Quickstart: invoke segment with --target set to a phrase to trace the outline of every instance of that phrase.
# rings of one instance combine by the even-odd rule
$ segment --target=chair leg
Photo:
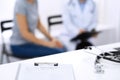
[[[7,54],[6,53],[7,63],[10,63],[9,55]]]
[[[4,60],[3,56],[4,57],[3,53],[1,53],[1,59],[0,57],[1,61],[0,59],[0,64],[3,64],[3,58]]]

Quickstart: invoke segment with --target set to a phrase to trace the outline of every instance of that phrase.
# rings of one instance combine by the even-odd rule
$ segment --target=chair
[[[2,51],[1,56],[0,60],[1,58],[0,63],[1,65],[3,62],[4,59],[5,61],[4,56],[6,56],[6,59],[7,63],[11,62],[10,59],[10,57],[14,57],[15,59],[15,56],[13,56],[11,50],[10,52],[10,48],[9,45],[10,47],[9,43],[10,45],[9,39],[11,34],[12,34],[12,30],[11,30],[12,28],[12,26],[7,27],[9,26],[5,26],[14,22],[11,20],[4,20],[6,21],[2,21],[1,24],[1,32],[2,46]],[[10,30],[11,32],[11,33],[8,34],[8,33],[5,35],[3,34],[6,32],[9,32]],[[8,40],[6,40],[7,38]],[[9,47],[9,51],[8,49]],[[8,37],[9,37],[9,38],[8,39]]]
[[[52,15],[48,17],[48,32],[54,37],[59,38],[60,34],[64,31],[63,23],[62,16],[61,14],[56,14],[58,15]]]
[[[49,33],[51,31],[51,27],[54,25],[58,25],[63,23],[62,19],[61,21],[62,15],[53,15],[55,16],[50,16],[48,17],[48,21]]]

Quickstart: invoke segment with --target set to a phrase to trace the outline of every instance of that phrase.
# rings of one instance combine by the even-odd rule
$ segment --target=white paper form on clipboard
[[[70,64],[64,64],[50,63],[23,63],[19,65],[18,72],[16,76],[16,80],[75,80],[75,78],[72,65]]]

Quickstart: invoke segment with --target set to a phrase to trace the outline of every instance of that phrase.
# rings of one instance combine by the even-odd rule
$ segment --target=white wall
[[[59,14],[62,14],[62,7],[63,3],[67,1],[68,0],[38,0],[39,2],[39,12],[41,20],[44,26],[45,24],[46,28],[48,25],[47,20],[48,16]],[[9,19],[13,19],[13,13],[15,0],[11,0],[9,3],[8,0],[1,0],[0,7],[0,12],[1,10],[0,17],[0,21],[2,20]],[[109,15],[108,17],[104,14],[106,14],[110,11],[106,11],[110,9],[106,8],[108,5],[110,8],[110,4],[112,0],[93,0],[95,1],[97,5],[98,11],[99,24],[106,24],[106,19],[109,19]]]
[[[120,3],[119,5],[120,1],[120,0],[106,0],[106,2],[107,8],[106,6],[107,18],[108,24],[112,23],[116,26],[113,27],[116,28],[116,35],[115,33],[116,37],[116,41],[120,41]]]
[[[120,4],[119,6],[120,1],[118,0],[104,0],[104,13],[103,11],[104,14],[102,18],[101,16],[101,20],[100,23],[104,23],[104,24],[112,26],[112,28],[105,30],[103,30],[103,31],[98,37],[95,41],[95,44],[98,45],[112,43],[120,41]]]

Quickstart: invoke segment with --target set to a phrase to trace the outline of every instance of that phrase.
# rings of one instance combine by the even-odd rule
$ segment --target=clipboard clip
[[[58,63],[50,63],[46,62],[42,63],[36,62],[35,61],[34,66],[45,65],[47,65],[58,66]]]

